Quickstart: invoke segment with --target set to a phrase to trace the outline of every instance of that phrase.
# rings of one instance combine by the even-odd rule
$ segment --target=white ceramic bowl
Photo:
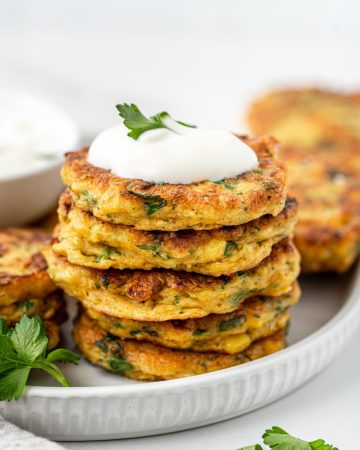
[[[79,145],[79,131],[73,120],[64,112],[56,106],[46,101],[25,93],[7,92],[0,94],[0,100],[4,99],[16,102],[17,107],[24,103],[29,108],[32,104],[38,113],[40,111],[39,120],[46,115],[53,115],[59,132],[50,144],[62,149],[50,160],[44,160],[41,167],[30,165],[26,166],[19,164],[19,168],[13,168],[10,174],[0,174],[0,227],[9,226],[20,226],[31,222],[46,214],[55,205],[62,188],[62,184],[59,172],[61,167],[64,153],[74,149]]]

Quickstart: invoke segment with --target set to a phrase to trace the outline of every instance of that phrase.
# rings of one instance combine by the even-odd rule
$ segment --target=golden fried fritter
[[[289,194],[297,198],[299,205],[299,219],[295,234],[295,242],[302,255],[302,268],[304,272],[332,271],[341,272],[348,270],[360,252],[360,95],[349,95],[317,90],[305,89],[273,92],[254,103],[250,109],[248,119],[250,127],[254,133],[270,133],[281,141],[283,157],[287,164],[289,173]]]
[[[123,339],[131,339],[142,340],[155,343],[166,347],[178,349],[190,349],[196,351],[210,351],[233,354],[243,351],[254,341],[272,334],[285,326],[289,320],[288,308],[297,303],[300,296],[300,290],[297,282],[291,291],[279,297],[253,297],[243,302],[238,309],[233,312],[225,314],[212,314],[200,319],[177,320],[161,322],[144,322],[118,318],[103,314],[91,309],[86,310],[89,317],[97,321],[100,327],[114,335]]]
[[[188,229],[204,230],[236,225],[248,222],[267,214],[275,216],[283,209],[286,197],[286,174],[285,165],[276,159],[277,148],[276,141],[271,138],[241,138],[254,149],[259,159],[259,168],[230,179],[220,180],[216,182],[205,181],[188,184],[156,184],[141,180],[121,178],[103,169],[95,167],[87,162],[87,150],[67,154],[65,164],[62,170],[62,176],[65,183],[72,191],[75,203],[103,221],[134,226],[139,229],[173,231]]]
[[[61,316],[60,310],[65,310],[65,304],[62,292],[60,291],[56,291],[43,298],[32,298],[8,305],[4,306],[0,306],[0,318],[4,319],[9,323],[13,324],[20,321],[23,315],[30,317],[37,315],[44,320],[53,318],[56,315]]]
[[[54,320],[45,320],[44,323],[45,331],[48,337],[48,350],[54,349],[59,343],[60,339],[60,328],[58,323]]]
[[[263,134],[271,133],[287,145],[302,147],[304,151],[311,152],[313,147],[332,153],[332,144],[338,142],[360,142],[360,94],[349,94],[317,89],[291,89],[274,91],[255,101],[250,108],[248,116],[249,124],[254,131]]]
[[[48,350],[55,348],[58,344],[60,339],[60,325],[67,319],[67,315],[65,307],[65,303],[62,292],[60,290],[53,292],[44,298],[29,299],[16,303],[5,306],[0,306],[0,318],[5,319],[9,325],[15,325],[25,315],[29,317],[38,316],[43,320],[45,331],[48,337]]]
[[[280,331],[267,338],[259,340],[254,343],[243,352],[233,355],[217,353],[188,351],[171,349],[152,343],[133,340],[122,340],[108,333],[97,325],[96,321],[90,319],[84,311],[77,320],[74,327],[74,338],[80,350],[89,361],[106,369],[133,379],[146,380],[152,380],[171,379],[197,375],[242,364],[259,358],[280,350],[285,347],[284,332]]]
[[[48,234],[34,230],[30,230],[11,228],[2,228],[0,231],[0,305],[3,306],[33,298],[42,298],[57,289],[47,273],[47,265],[45,260],[41,253],[42,249],[48,245],[52,237]]]
[[[270,254],[273,245],[292,233],[296,219],[296,201],[288,199],[282,212],[276,217],[268,215],[237,227],[227,227],[214,230],[186,230],[175,232],[154,232],[138,230],[133,227],[102,222],[91,214],[74,206],[68,191],[60,199],[59,214],[61,226],[58,232],[59,242],[54,245],[54,250],[68,259],[71,263],[99,269],[140,269],[165,268],[192,272],[215,276],[228,275],[240,270],[244,271],[254,267]]]
[[[255,295],[278,296],[287,292],[299,274],[299,255],[291,240],[285,239],[273,247],[272,253],[257,267],[246,272],[239,272],[230,276],[214,277],[162,269],[149,271],[133,270],[122,271],[114,269],[100,270],[83,267],[71,264],[63,257],[50,250],[45,253],[49,266],[49,273],[55,283],[68,294],[79,299],[86,308],[90,308],[112,316],[136,320],[153,321],[160,321],[203,317],[211,313],[220,314],[236,310],[242,301]]]

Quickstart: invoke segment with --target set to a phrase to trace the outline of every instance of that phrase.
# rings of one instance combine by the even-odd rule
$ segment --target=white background
[[[97,131],[118,120],[114,105],[122,101],[134,101],[151,113],[166,109],[178,118],[213,127],[237,128],[239,115],[244,105],[255,95],[269,87],[297,83],[310,84],[319,83],[343,87],[360,87],[359,45],[360,41],[360,3],[356,1],[306,0],[299,1],[279,0],[180,0],[126,0],[51,0],[0,0],[0,37],[1,85],[30,90],[54,100],[68,109],[78,122],[86,136],[93,136]]]
[[[309,85],[318,84],[346,89],[360,89],[360,3],[356,1],[305,0],[296,2],[288,0],[223,0],[139,1],[91,0],[32,0],[0,1],[0,87],[30,91],[54,101],[69,111],[79,124],[85,143],[99,131],[118,120],[114,105],[123,101],[135,102],[150,114],[166,109],[179,119],[208,126],[244,130],[242,119],[247,102],[268,88],[298,84]],[[165,436],[107,443],[65,444],[70,449],[189,449],[231,449],[256,442],[265,428],[277,424],[300,436],[309,438],[324,437],[343,450],[358,450],[360,446],[357,442],[360,398],[360,335],[328,371],[284,400],[243,417],[201,429]]]

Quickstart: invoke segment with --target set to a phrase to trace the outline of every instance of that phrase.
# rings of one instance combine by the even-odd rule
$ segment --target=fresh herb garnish
[[[143,326],[142,327],[142,331],[147,334],[154,337],[158,337],[159,335],[159,334],[156,330],[152,330],[149,326],[145,325]]]
[[[241,315],[227,320],[223,320],[219,323],[218,330],[222,332],[230,330],[234,328],[239,328],[246,320],[246,315]]]
[[[206,329],[195,329],[192,334],[194,336],[200,336],[208,332],[208,330]]]
[[[290,435],[286,431],[281,428],[277,426],[274,426],[270,429],[266,430],[262,437],[263,443],[272,449],[281,450],[339,450],[339,449],[330,445],[325,443],[324,439],[318,439],[314,441],[308,442]],[[238,450],[265,450],[260,444],[250,446],[244,447],[239,448]]]
[[[257,445],[254,445],[243,447],[239,449],[236,450],[263,450],[263,446],[262,448],[259,444],[255,444]]]
[[[98,340],[96,341],[95,342],[95,346],[101,350],[102,352],[106,352],[108,350],[107,345],[103,340]]]
[[[244,297],[249,291],[248,289],[243,289],[234,295],[231,300],[231,305],[235,306],[239,305],[241,301]]]
[[[144,250],[156,251],[158,250],[158,246],[156,245],[136,245],[137,248]]]
[[[111,355],[109,361],[109,365],[111,369],[115,372],[120,373],[133,370],[133,366],[125,359],[121,356],[117,355]]]
[[[141,330],[131,330],[130,332],[130,336],[134,337],[138,335],[140,332],[141,334]]]
[[[30,300],[25,300],[19,303],[18,302],[17,308],[21,310],[22,310],[23,314],[28,314],[34,307],[35,306],[34,301],[29,299]]]
[[[287,308],[286,306],[276,306],[275,309],[275,317],[276,317],[281,314],[288,309]]]
[[[219,185],[223,185],[226,189],[230,191],[234,190],[234,186],[230,185],[232,184],[227,183],[225,179],[221,179],[223,180],[215,181],[214,183]]]
[[[81,190],[82,197],[87,206],[87,207],[92,208],[97,205],[97,201],[93,194],[91,193],[87,190],[83,190],[82,192]]]
[[[165,260],[167,259],[171,259],[171,257],[170,255],[163,252],[162,253],[161,246],[161,242],[159,241],[155,241],[153,245],[137,245],[136,247],[142,250],[148,251],[152,251],[154,255],[159,257]]]
[[[131,131],[127,135],[135,140],[137,140],[141,134],[147,131],[154,129],[164,128],[174,132],[177,132],[168,125],[163,121],[167,119],[171,119],[171,117],[168,113],[164,111],[149,117],[144,116],[139,109],[135,104],[128,104],[127,103],[115,105],[118,111],[120,116],[124,119],[123,121],[124,125]],[[196,126],[185,123],[181,121],[174,121],[183,126],[192,128],[196,128]]]
[[[162,198],[160,195],[143,194],[132,191],[129,190],[128,192],[142,199],[143,199],[144,206],[146,210],[146,214],[148,215],[152,215],[167,204],[167,200]]]
[[[69,383],[60,369],[54,363],[58,361],[74,363],[77,364],[80,358],[78,355],[69,350],[60,348],[53,351],[47,354],[48,337],[46,336],[43,323],[39,317],[28,318],[27,316],[23,316],[20,322],[16,324],[15,328],[8,328],[5,320],[0,318],[0,400],[17,400],[23,394],[31,369],[40,369],[45,371],[51,375],[62,385],[68,387]]]
[[[109,258],[112,254],[116,252],[116,251],[113,247],[105,246],[106,247],[102,248],[98,255],[95,258],[95,262],[98,263],[102,262],[105,259]]]
[[[234,252],[234,251],[238,250],[238,246],[236,242],[234,241],[227,241],[226,244],[224,252],[224,256],[226,257],[231,256]]]

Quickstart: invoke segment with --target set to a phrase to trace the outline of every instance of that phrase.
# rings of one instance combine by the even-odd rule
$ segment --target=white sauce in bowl
[[[122,124],[111,127],[100,133],[91,144],[88,155],[88,160],[92,165],[109,170],[120,177],[140,179],[147,181],[159,183],[185,184],[205,180],[218,181],[224,178],[233,177],[252,170],[258,167],[258,160],[254,151],[247,145],[231,133],[227,131],[192,128],[180,125],[168,118],[167,124],[173,131],[166,129],[157,129],[145,132],[136,140],[127,136],[129,130]]]
[[[62,110],[48,102],[26,93],[12,93],[0,92],[0,180],[14,177],[49,166],[55,162],[60,162],[65,151],[73,150],[77,146],[79,138],[78,131],[74,123]]]

